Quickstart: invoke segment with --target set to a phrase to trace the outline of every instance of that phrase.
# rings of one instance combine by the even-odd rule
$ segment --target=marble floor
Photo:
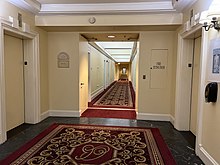
[[[54,117],[50,117],[37,124],[33,125],[28,124],[24,124],[8,132],[7,137],[8,135],[8,140],[4,144],[0,145],[0,160],[4,158],[11,153],[36,136],[50,125],[53,123],[58,123],[81,124],[101,125],[118,126],[142,127],[150,127],[159,128],[162,135],[172,154],[178,165],[201,165],[205,164],[195,155],[194,146],[195,137],[189,132],[180,132],[173,128],[173,125],[169,122],[152,121],[138,120],[119,119],[89,118],[80,118]]]

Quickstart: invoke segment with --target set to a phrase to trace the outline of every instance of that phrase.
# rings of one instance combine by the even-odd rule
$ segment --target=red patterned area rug
[[[21,165],[25,164],[38,165],[174,165],[176,164],[158,129],[154,128],[117,127],[85,125],[54,124],[47,129],[20,149],[5,159],[0,162],[1,165]]]
[[[130,81],[117,81],[109,90],[100,97],[98,99],[94,99],[97,100],[91,105],[94,107],[109,107],[126,108],[133,108],[134,106],[131,93],[131,88],[132,88],[130,83],[128,82]]]
[[[103,118],[112,118],[129,119],[136,119],[136,111],[134,110],[118,110],[102,109],[91,109],[89,108],[81,114],[81,117],[86,117]]]

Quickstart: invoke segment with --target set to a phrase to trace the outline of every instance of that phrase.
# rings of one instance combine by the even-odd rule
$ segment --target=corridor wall
[[[174,59],[175,54],[173,53],[174,47],[174,39],[175,33],[171,31],[150,31],[148,32],[141,32],[139,37],[140,45],[138,71],[138,88],[142,90],[138,90],[138,118],[141,119],[162,120],[173,121],[173,116],[169,115],[171,114],[172,105],[174,104],[174,100],[171,100],[172,94],[173,83],[172,81],[175,76],[172,71],[177,68],[174,68]],[[165,74],[166,74],[165,78],[162,82],[164,87],[152,88],[150,84],[151,82],[152,71],[153,67],[156,69],[162,69],[166,70]],[[151,63],[152,57],[153,59],[152,53],[154,50],[158,51],[162,50],[166,50],[167,54],[167,59],[163,59],[166,61],[166,65],[161,62],[162,59],[158,59],[158,61],[154,64]],[[160,76],[158,76],[158,81],[161,81]],[[146,77],[144,80],[144,74]],[[159,65],[155,67],[154,65]]]
[[[79,38],[79,33],[67,32],[48,32],[48,56],[49,62],[48,60],[49,74],[49,110],[55,114],[60,114],[64,115],[65,113],[69,115],[75,116],[79,116],[79,78]],[[58,55],[63,52],[69,56],[69,67],[63,68],[58,66]]]
[[[115,62],[108,58],[96,49],[94,47],[90,46],[90,74],[91,96],[91,100],[88,101],[90,101],[101,92],[104,90],[105,86],[105,81],[108,81],[108,84],[106,85],[110,85],[113,81],[114,83],[115,69]],[[107,74],[105,74],[105,69],[106,69],[110,72]],[[107,68],[104,68],[105,67]]]

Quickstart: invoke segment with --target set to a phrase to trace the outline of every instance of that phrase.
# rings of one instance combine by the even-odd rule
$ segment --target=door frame
[[[203,102],[204,104],[204,96],[205,84],[206,84],[205,80],[207,64],[207,58],[208,42],[207,44],[208,38],[208,32],[205,31],[202,27],[202,25],[199,25],[190,31],[184,33],[180,32],[178,35],[178,46],[177,59],[176,86],[176,90],[175,111],[175,118],[174,127],[178,130],[189,130],[190,106],[186,105],[182,105],[184,100],[181,100],[181,94],[182,96],[181,90],[188,90],[180,83],[182,79],[182,65],[184,65],[183,61],[184,55],[183,51],[184,52],[191,43],[193,39],[189,39],[187,38],[201,28],[202,28],[201,44],[200,65],[199,87],[198,92],[198,102],[197,123],[196,144],[195,148],[196,154],[202,157],[202,127],[203,127],[202,123],[204,107]],[[192,52],[188,52],[193,54],[193,50]],[[187,107],[189,109],[183,109]]]
[[[4,35],[6,31],[20,37],[24,40],[24,61],[28,61],[28,65],[24,67],[24,72],[25,78],[24,76],[25,90],[25,123],[37,124],[40,120],[40,72],[39,49],[39,34],[35,32],[25,32],[18,28],[13,27],[13,23],[8,21],[9,20],[0,19],[0,75],[0,129],[0,144],[7,140],[6,127],[6,112],[5,81],[5,74],[4,70],[5,66],[4,61]]]

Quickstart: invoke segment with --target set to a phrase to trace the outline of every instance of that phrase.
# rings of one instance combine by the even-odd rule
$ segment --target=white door
[[[190,131],[195,135],[196,135],[197,119],[198,99],[198,95],[199,79],[200,67],[200,63],[201,45],[201,37],[194,39],[194,53],[193,68],[192,85],[192,90],[191,103],[191,107],[190,124]]]
[[[79,93],[80,91],[80,99],[79,97],[80,105],[80,109],[81,113],[85,111],[87,109],[88,105],[88,43],[86,39],[81,36],[80,35],[79,50],[79,71],[80,88]]]
[[[6,81],[5,79],[6,89],[6,127],[7,131],[12,129],[24,123],[24,90],[23,59],[23,43],[22,39],[17,38],[7,35],[5,35],[5,41],[4,39],[5,45],[4,49],[5,53],[5,75]]]

